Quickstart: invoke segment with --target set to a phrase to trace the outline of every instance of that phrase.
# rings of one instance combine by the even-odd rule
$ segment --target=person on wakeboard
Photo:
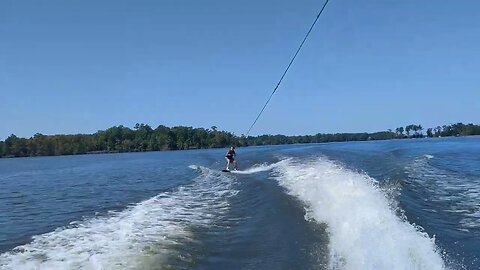
[[[231,164],[233,164],[234,168],[234,170],[237,170],[237,163],[234,158],[235,158],[236,154],[235,151],[235,147],[233,146],[232,145],[228,151],[225,156],[227,163],[226,170],[229,171],[230,165]]]

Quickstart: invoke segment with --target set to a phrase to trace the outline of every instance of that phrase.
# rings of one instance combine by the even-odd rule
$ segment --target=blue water
[[[238,148],[239,173],[222,173],[224,149],[8,159],[0,160],[0,269],[480,269],[480,137],[403,140]]]

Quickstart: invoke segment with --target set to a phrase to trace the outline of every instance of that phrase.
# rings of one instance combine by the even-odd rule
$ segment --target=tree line
[[[381,140],[411,138],[434,137],[480,135],[480,125],[456,123],[427,129],[424,135],[422,125],[409,125],[397,128],[395,132],[391,130],[371,133],[345,133],[306,135],[302,136],[269,135],[253,136],[237,136],[230,132],[217,130],[217,126],[212,126],[211,129],[187,127],[183,126],[169,127],[161,125],[154,129],[148,125],[143,123],[134,125],[133,129],[119,125],[91,134],[61,135],[45,135],[38,133],[30,138],[20,138],[13,134],[4,141],[0,141],[0,157],[52,156],[101,153],[134,152],[170,150],[201,149],[227,147],[231,145],[242,146],[275,145],[283,144],[335,142],[352,141]]]
[[[413,138],[434,137],[462,136],[480,135],[480,125],[471,124],[455,123],[457,124],[444,125],[426,129],[426,134],[423,134],[423,127],[420,125],[414,125],[414,124],[403,127],[396,128],[395,133],[397,138]]]

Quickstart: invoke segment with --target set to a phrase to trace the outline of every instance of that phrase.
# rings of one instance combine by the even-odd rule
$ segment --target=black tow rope
[[[248,130],[246,134],[247,137],[254,126],[275,93],[289,69],[305,42],[314,27],[318,20],[320,16],[323,12],[329,0],[326,0],[326,1],[313,22],[301,43],[294,55],[293,57],[286,68],[277,84],[270,95],[263,107],[257,116]]]

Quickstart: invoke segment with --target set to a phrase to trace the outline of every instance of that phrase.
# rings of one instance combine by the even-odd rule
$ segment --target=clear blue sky
[[[237,134],[245,133],[275,85],[324,1],[310,0],[181,1],[177,0],[147,1],[35,1],[4,0],[0,2],[0,140],[12,133],[22,137],[29,137],[38,132],[45,134],[74,133],[90,133],[116,125],[132,126],[139,121],[149,124],[154,128],[160,124],[208,127],[214,125]],[[480,116],[480,1],[431,0],[378,1],[331,0],[306,44],[252,134],[313,134],[321,132],[355,132],[384,130],[413,123],[428,127],[461,121],[479,123]]]

